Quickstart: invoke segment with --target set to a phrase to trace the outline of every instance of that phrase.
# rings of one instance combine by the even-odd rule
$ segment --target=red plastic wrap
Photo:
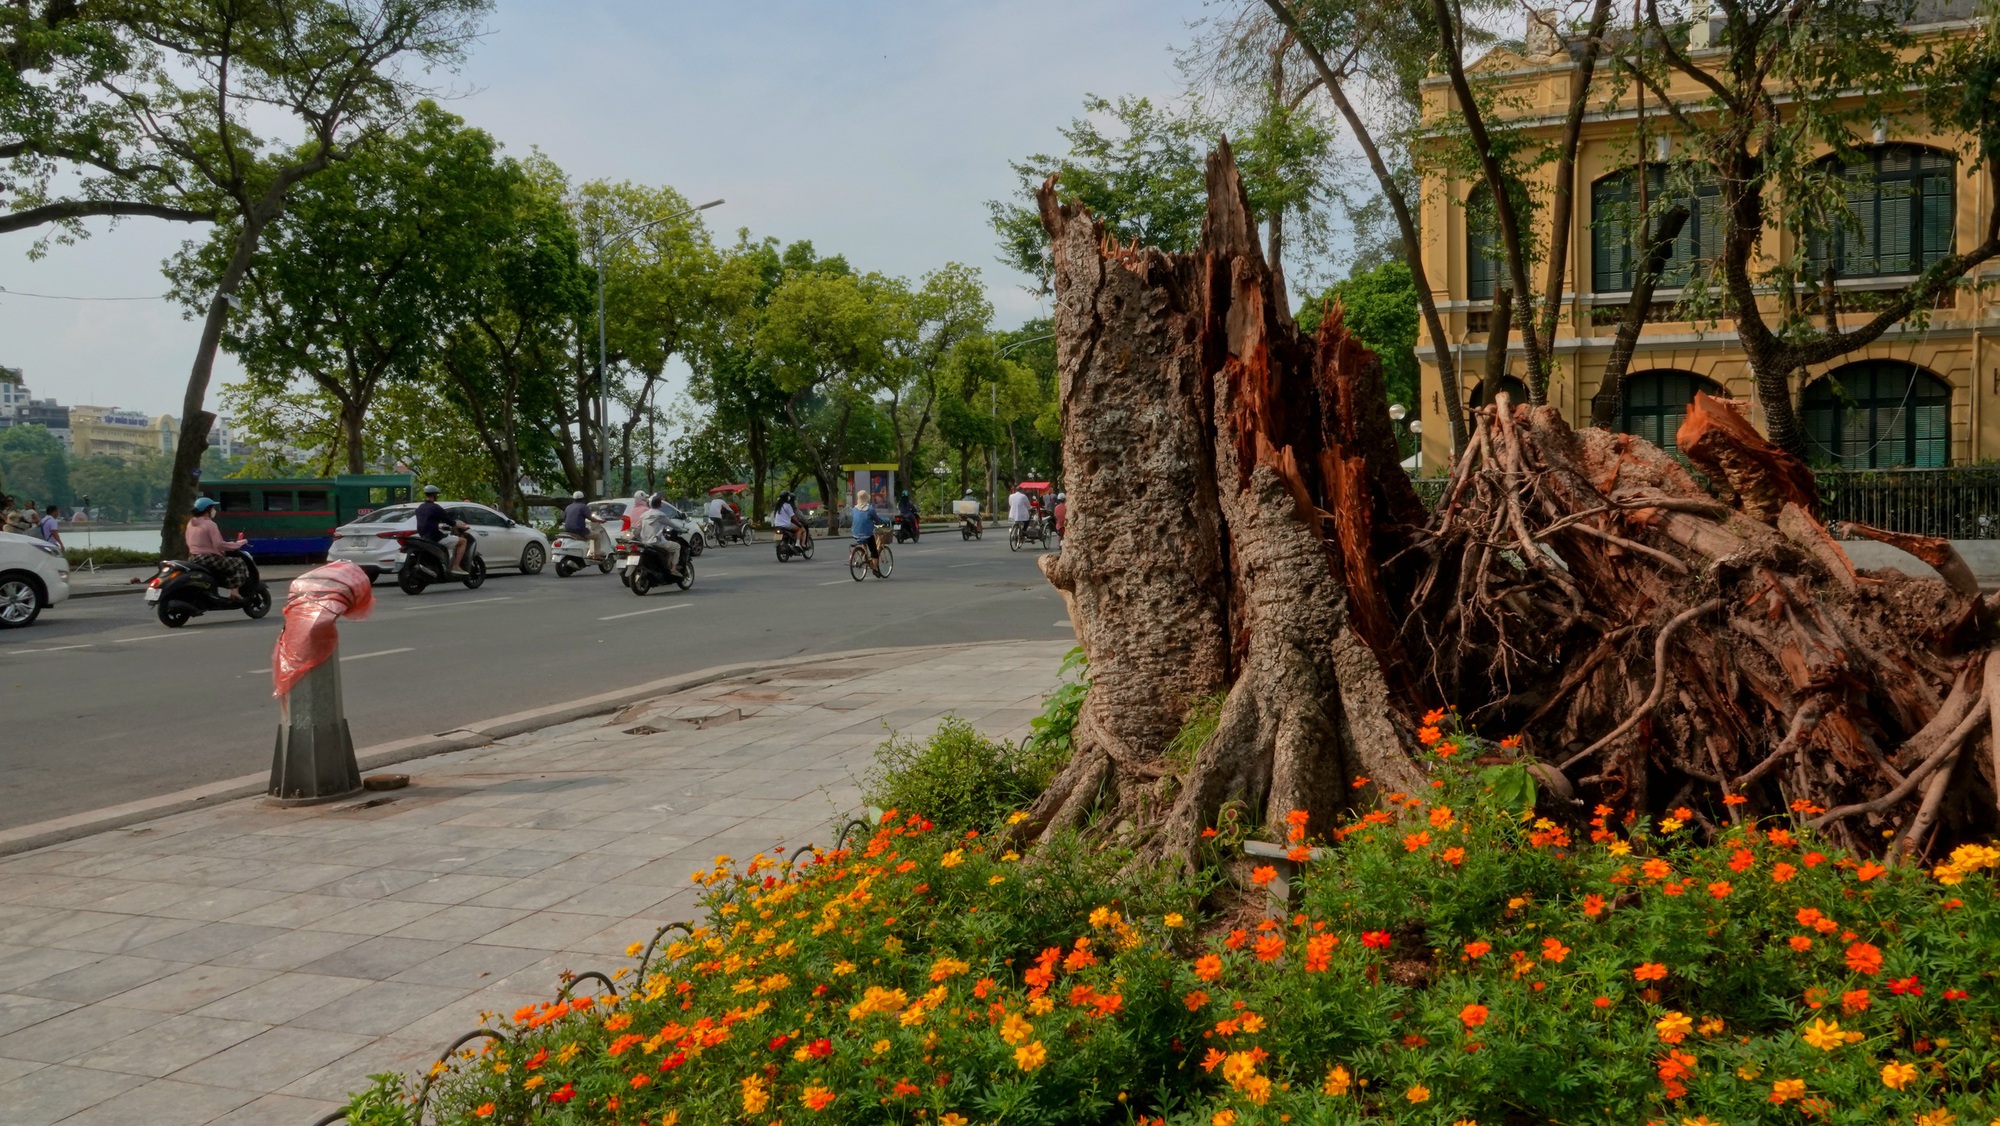
[[[337,623],[343,617],[357,620],[365,617],[373,608],[372,584],[363,568],[349,562],[334,562],[313,569],[290,581],[290,596],[283,610],[285,625],[273,652],[274,695],[283,697],[310,671],[332,656],[338,645]]]

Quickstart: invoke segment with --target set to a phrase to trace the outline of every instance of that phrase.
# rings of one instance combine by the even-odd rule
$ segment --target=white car
[[[328,554],[328,561],[347,561],[361,566],[371,579],[398,572],[403,557],[402,540],[415,532],[416,503],[404,503],[381,508],[336,529]],[[485,505],[463,501],[444,503],[448,518],[467,523],[478,538],[480,552],[489,569],[517,569],[525,575],[542,572],[551,555],[547,537],[531,526],[513,520]]]
[[[606,526],[612,532],[614,539],[621,538],[629,529],[630,523],[624,518],[631,503],[629,498],[610,498],[589,502],[592,514],[608,521]],[[696,534],[695,526],[690,518],[670,502],[663,502],[663,509],[670,525],[691,542]]]
[[[69,564],[59,548],[36,537],[0,532],[0,629],[20,628],[32,624],[43,608],[65,601],[69,596]]]

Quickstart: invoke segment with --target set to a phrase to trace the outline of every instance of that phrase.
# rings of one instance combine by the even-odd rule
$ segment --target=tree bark
[[[1496,402],[1507,373],[1515,309],[1511,287],[1501,286],[1496,288],[1489,319],[1484,368],[1480,386],[1482,405]]]
[[[1677,206],[1662,214],[1652,230],[1627,306],[1615,335],[1613,347],[1601,376],[1600,386],[1591,399],[1591,426],[1607,430],[1617,427],[1624,400],[1624,383],[1639,336],[1647,319],[1657,282],[1671,256],[1674,245],[1689,216],[1687,207]]]
[[[1076,727],[1074,759],[1032,809],[1024,832],[1081,827],[1095,813],[1102,823],[1131,825],[1146,837],[1147,853],[1193,864],[1203,831],[1233,806],[1252,824],[1298,809],[1323,822],[1346,803],[1362,775],[1401,789],[1419,782],[1384,669],[1360,633],[1370,615],[1385,639],[1394,629],[1383,592],[1371,584],[1358,602],[1341,574],[1351,549],[1373,574],[1378,513],[1406,523],[1422,513],[1398,459],[1378,362],[1346,336],[1339,310],[1330,311],[1317,342],[1299,335],[1259,243],[1257,227],[1226,141],[1209,162],[1209,214],[1199,252],[1173,256],[1104,242],[1101,223],[1058,200],[1053,179],[1041,192],[1042,213],[1055,249],[1056,322],[1071,532],[1043,569],[1067,599],[1091,666],[1091,689]],[[1189,763],[1168,762],[1165,751],[1193,704],[1226,691],[1218,728]]]

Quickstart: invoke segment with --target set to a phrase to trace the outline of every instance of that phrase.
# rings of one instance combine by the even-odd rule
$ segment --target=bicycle
[[[888,579],[893,572],[893,551],[885,541],[887,537],[879,530],[876,535],[877,560],[872,567],[868,549],[864,544],[856,543],[851,547],[848,562],[851,577],[857,582],[863,581],[871,571],[879,578]]]

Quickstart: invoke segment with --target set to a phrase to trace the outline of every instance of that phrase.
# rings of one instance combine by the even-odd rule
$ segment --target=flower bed
[[[2000,1112],[2000,913],[1992,873],[2000,850],[1970,846],[1934,872],[1882,867],[1826,849],[1793,823],[1729,824],[1698,844],[1692,812],[1652,825],[1597,815],[1568,827],[1523,811],[1511,768],[1463,768],[1474,740],[1436,736],[1437,776],[1430,794],[1386,796],[1379,809],[1331,830],[1290,917],[1258,920],[1233,896],[1233,916],[1198,918],[1201,885],[1171,878],[1118,882],[1109,864],[1072,844],[1023,858],[975,832],[947,835],[916,815],[890,813],[854,848],[799,857],[757,856],[738,869],[726,856],[701,875],[711,917],[638,972],[621,971],[622,997],[582,997],[518,1011],[444,1070],[429,1101],[438,1121],[584,1123],[1186,1123],[1659,1124],[1675,1126],[1802,1122],[1985,1126]],[[409,1083],[389,1077],[355,1101],[354,1122],[410,1122]],[[1312,828],[1295,815],[1291,843],[1302,851]]]

